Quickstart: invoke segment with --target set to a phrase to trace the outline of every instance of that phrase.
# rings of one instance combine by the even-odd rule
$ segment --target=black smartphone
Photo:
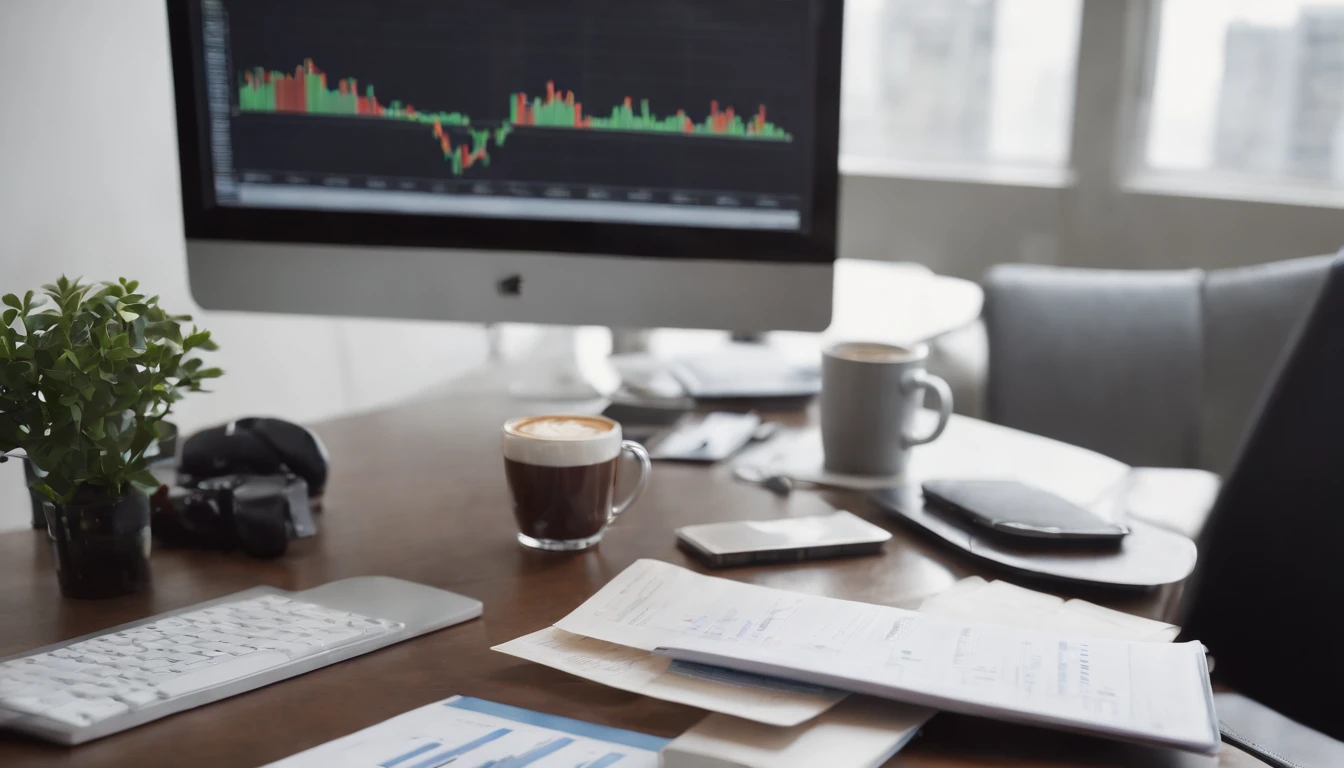
[[[1130,532],[1127,527],[1104,519],[1086,509],[1047,491],[1015,481],[985,480],[929,480],[922,485],[927,506],[961,518],[1005,536],[1042,541],[1089,543],[1096,544],[1117,543]]]

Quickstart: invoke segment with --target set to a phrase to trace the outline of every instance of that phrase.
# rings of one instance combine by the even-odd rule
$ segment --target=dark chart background
[[[360,91],[371,84],[383,106],[397,99],[423,112],[460,111],[478,128],[507,122],[510,93],[544,96],[546,80],[554,80],[558,91],[572,90],[585,115],[605,116],[629,95],[638,113],[640,98],[649,98],[651,113],[666,117],[681,107],[695,123],[705,119],[712,98],[748,118],[763,103],[769,120],[794,135],[791,142],[703,136],[516,127],[501,148],[491,145],[489,166],[477,165],[455,177],[427,126],[379,119],[232,112],[231,131],[234,169],[310,175],[344,174],[452,182],[448,189],[469,192],[472,182],[528,182],[554,185],[636,187],[650,189],[778,195],[780,208],[809,210],[815,34],[811,21],[814,0],[392,0],[225,0],[234,106],[238,72],[256,67],[291,73],[307,57],[327,75],[329,88],[345,77],[357,77]],[[450,129],[454,143],[468,141],[465,129]]]

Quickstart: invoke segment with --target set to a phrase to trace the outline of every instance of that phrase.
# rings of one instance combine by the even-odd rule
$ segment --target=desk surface
[[[532,552],[517,546],[497,446],[498,425],[520,408],[502,397],[475,396],[453,400],[443,398],[328,423],[319,429],[332,454],[334,468],[319,537],[297,543],[280,561],[257,561],[235,554],[156,550],[153,559],[153,590],[146,594],[96,602],[63,600],[58,592],[45,533],[23,531],[0,536],[0,657],[262,584],[296,591],[352,575],[385,574],[449,589],[485,601],[483,618],[70,750],[0,734],[0,765],[13,768],[32,766],[256,766],[305,749],[438,699],[463,694],[665,736],[678,735],[704,715],[698,710],[629,694],[489,650],[491,646],[553,624],[637,558],[652,557],[696,568],[674,545],[673,528],[690,523],[813,514],[844,507],[894,532],[883,557],[723,571],[722,575],[763,585],[910,608],[967,575],[996,576],[979,564],[912,535],[884,518],[858,494],[797,492],[785,500],[731,479],[729,469],[657,464],[647,493],[594,550],[569,555]],[[1011,763],[1045,766],[1212,765],[1212,760],[942,714],[891,766],[961,766]],[[1163,617],[1175,603],[1173,588],[1140,595],[1070,593],[1143,616]],[[1259,762],[1226,745],[1217,765],[1260,766]]]

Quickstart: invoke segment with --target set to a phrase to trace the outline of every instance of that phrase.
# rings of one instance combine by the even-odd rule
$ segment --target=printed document
[[[552,627],[497,646],[494,650],[532,661],[622,690],[776,726],[794,726],[818,716],[848,695],[843,691],[719,669],[705,670],[698,665],[674,663],[671,659],[639,649],[572,634]]]
[[[645,650],[662,649],[674,658],[828,686],[945,710],[1073,730],[1208,753],[1218,750],[1219,736],[1202,645],[1197,643],[1169,644],[1067,636],[765,588],[702,575],[656,560],[639,560],[555,626],[572,633]]]

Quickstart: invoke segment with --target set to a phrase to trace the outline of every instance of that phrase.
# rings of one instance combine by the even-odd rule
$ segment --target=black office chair
[[[1275,711],[1336,740],[1344,740],[1344,558],[1344,255],[1342,251],[1330,267],[1325,285],[1259,405],[1257,415],[1200,538],[1200,563],[1187,586],[1183,602],[1183,638],[1203,641],[1215,659],[1214,679]],[[1273,716],[1243,701],[1228,698],[1218,704],[1225,737],[1241,742],[1265,741],[1282,765],[1344,765],[1344,745],[1248,716]],[[1341,751],[1282,761],[1296,749],[1337,749]]]

